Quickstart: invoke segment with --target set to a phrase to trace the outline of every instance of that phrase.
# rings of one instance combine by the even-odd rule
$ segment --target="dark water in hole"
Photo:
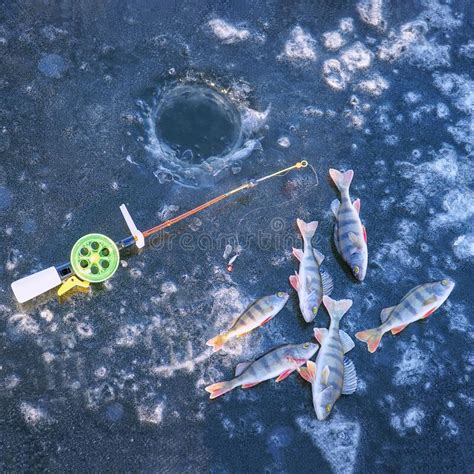
[[[230,101],[212,89],[199,86],[182,86],[174,89],[166,94],[161,103],[157,113],[156,127],[157,135],[175,150],[184,162],[200,163],[211,156],[218,156],[230,152],[237,143],[240,135],[240,117],[238,112]]]
[[[54,2],[2,1],[0,13],[0,472],[289,473],[464,473],[473,471],[473,317],[472,304],[473,258],[472,63],[473,15],[471,1],[382,1],[385,31],[364,22],[354,1],[228,1],[200,2],[59,0]],[[279,344],[312,340],[313,326],[304,323],[288,278],[298,268],[290,247],[302,247],[294,219],[320,221],[313,244],[325,255],[324,265],[334,279],[334,298],[353,298],[353,306],[340,325],[350,335],[379,323],[381,309],[395,304],[415,285],[447,276],[457,283],[448,301],[428,319],[409,326],[397,336],[385,335],[379,350],[371,355],[358,340],[349,355],[360,379],[356,394],[340,398],[326,423],[316,422],[309,387],[295,373],[279,383],[269,381],[210,402],[203,386],[231,377],[237,363],[252,359]],[[253,151],[212,186],[190,189],[170,183],[160,185],[148,163],[147,139],[136,102],[149,100],[160,79],[174,68],[174,81],[191,71],[222,77],[250,92],[262,109],[272,105],[261,138],[262,151]],[[96,231],[117,240],[128,235],[118,206],[125,202],[138,227],[144,230],[240,185],[244,180],[268,174],[307,158],[318,172],[319,186],[310,169],[265,182],[249,192],[210,209],[169,232],[165,247],[156,245],[124,260],[112,279],[60,303],[54,296],[33,306],[18,307],[8,285],[17,278],[67,260],[76,240]],[[365,282],[357,285],[337,256],[332,241],[331,201],[338,197],[327,176],[328,167],[355,169],[351,197],[361,199],[361,217],[368,232],[369,266]],[[233,112],[223,113],[210,101],[182,117],[170,110],[168,136],[182,152],[216,154],[234,143]],[[210,355],[204,342],[224,330],[253,299],[280,290],[292,295],[284,309],[268,325],[230,344],[226,351]],[[323,64],[335,58],[345,74],[339,78],[333,62],[332,73],[346,88],[338,91],[328,84]],[[231,274],[226,271],[225,244],[235,245],[236,235],[243,248]],[[425,21],[424,34],[406,47],[406,23]],[[378,57],[382,45],[395,55],[403,48],[405,56],[392,61]],[[339,32],[332,44],[344,43],[336,52],[325,46],[325,32]],[[314,325],[328,327],[327,313],[321,308]],[[358,42],[364,47],[345,55]]]

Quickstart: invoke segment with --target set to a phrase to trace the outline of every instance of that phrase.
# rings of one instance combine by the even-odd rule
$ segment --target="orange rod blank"
[[[201,204],[201,205],[178,216],[168,220],[154,227],[143,232],[143,236],[146,238],[162,230],[175,224],[180,221],[197,213],[241,191],[255,187],[259,183],[266,180],[286,173],[294,169],[305,168],[309,163],[305,160],[301,161],[294,165],[271,174],[256,180],[253,180],[241,186],[216,197],[205,203]]]

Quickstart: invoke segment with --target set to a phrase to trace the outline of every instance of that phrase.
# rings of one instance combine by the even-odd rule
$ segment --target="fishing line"
[[[308,193],[313,189],[319,185],[319,179],[316,170],[313,165],[307,162],[307,167],[311,168],[315,178],[315,183],[298,195],[296,195],[288,201],[281,202],[280,204],[259,207],[250,211],[246,214],[239,220],[236,228],[239,229],[242,222],[250,215],[258,211],[268,209],[272,209],[279,208],[285,206],[300,198]],[[240,245],[238,234],[238,231],[236,229],[235,233],[236,241],[236,245],[238,249]],[[282,177],[287,175],[290,171],[286,171],[285,173],[281,175]],[[244,230],[247,231],[248,227]]]

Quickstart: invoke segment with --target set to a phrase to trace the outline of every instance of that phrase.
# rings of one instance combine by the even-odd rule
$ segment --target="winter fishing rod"
[[[208,201],[193,209],[142,232],[138,230],[124,203],[119,207],[131,234],[132,235],[116,242],[105,235],[97,233],[88,234],[80,238],[74,245],[71,251],[69,262],[57,266],[53,266],[13,282],[11,287],[16,298],[19,303],[24,303],[43,294],[60,285],[57,294],[61,296],[76,287],[87,289],[91,283],[101,283],[111,278],[116,271],[120,261],[120,252],[135,245],[140,249],[145,246],[145,239],[207,208],[244,190],[254,188],[260,183],[274,177],[283,175],[294,169],[304,168],[308,166],[308,162],[304,160],[289,167],[255,180],[251,180],[240,186]]]

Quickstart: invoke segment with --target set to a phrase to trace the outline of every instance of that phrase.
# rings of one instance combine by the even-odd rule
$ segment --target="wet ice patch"
[[[415,431],[417,434],[421,434],[423,428],[422,424],[425,417],[425,412],[419,407],[412,407],[404,413],[400,414],[394,414],[393,412],[390,422],[391,425],[401,436],[405,436],[409,432]]]
[[[222,19],[216,18],[209,21],[208,24],[212,32],[219,40],[225,44],[233,44],[241,42],[250,39],[251,35],[250,31],[245,28],[240,28]]]
[[[278,57],[279,60],[285,60],[295,62],[315,61],[317,57],[316,52],[316,41],[311,35],[311,34],[303,30],[300,26],[296,26],[290,33],[290,37],[285,44],[283,52]]]
[[[11,194],[9,190],[5,187],[4,186],[0,186],[0,211],[3,211],[9,208],[11,204],[12,200]]]
[[[360,439],[361,431],[360,424],[356,421],[349,420],[341,415],[337,413],[323,422],[319,421],[313,417],[306,416],[297,418],[296,421],[301,431],[309,436],[316,447],[318,447],[322,455],[329,463],[333,472],[337,474],[350,474],[355,470]]]
[[[44,54],[38,63],[38,69],[41,73],[47,77],[57,79],[61,78],[65,72],[67,68],[67,64],[63,57],[56,54]]]

